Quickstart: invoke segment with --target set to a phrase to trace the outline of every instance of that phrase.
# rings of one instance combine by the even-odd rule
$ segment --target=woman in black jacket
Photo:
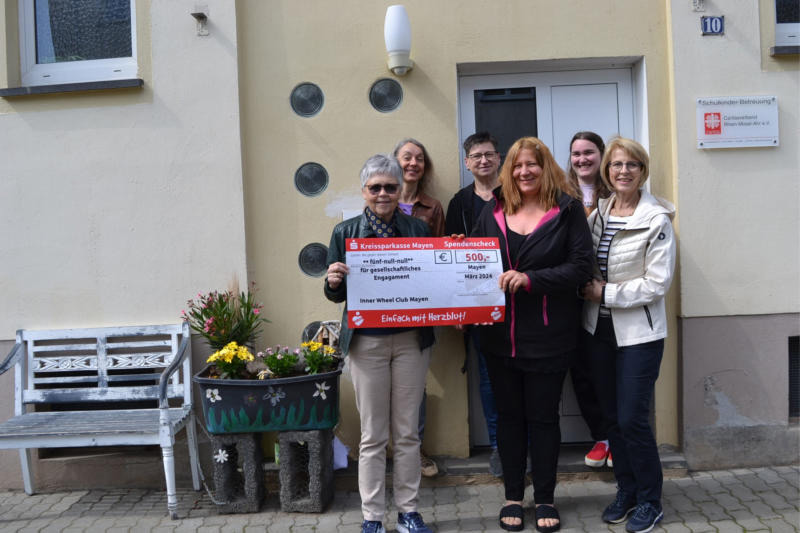
[[[523,498],[527,448],[530,453],[534,491],[536,530],[551,533],[560,529],[560,516],[553,505],[560,437],[558,406],[571,352],[575,349],[581,308],[576,289],[592,277],[592,247],[590,234],[581,203],[563,192],[565,176],[548,149],[538,138],[526,137],[516,141],[509,150],[500,175],[500,187],[495,190],[495,198],[480,215],[472,237],[499,237],[504,272],[499,279],[500,288],[506,292],[506,321],[481,329],[481,349],[485,355],[498,411],[498,445],[503,469],[506,501],[500,512],[500,526],[510,531],[523,530]]]

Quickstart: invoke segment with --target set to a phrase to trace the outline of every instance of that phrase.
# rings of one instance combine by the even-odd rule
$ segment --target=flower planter
[[[339,380],[341,369],[318,374],[261,380],[207,378],[209,365],[192,377],[200,387],[205,426],[209,433],[216,434],[331,429],[338,423],[339,411]]]

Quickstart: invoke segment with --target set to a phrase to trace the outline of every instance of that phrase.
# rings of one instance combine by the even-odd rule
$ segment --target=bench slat
[[[3,442],[17,438],[41,438],[84,435],[95,437],[103,435],[146,434],[158,435],[160,409],[149,409],[120,410],[104,411],[74,411],[31,413],[14,417],[0,425],[0,448],[4,448]],[[168,410],[170,425],[179,425],[189,416],[189,411],[182,408],[173,408]]]
[[[98,380],[96,376],[68,376],[60,375],[55,377],[40,378],[36,377],[34,381],[37,385],[50,384],[57,384],[61,385],[72,384],[97,384]],[[108,377],[109,383],[120,382],[158,382],[160,374],[153,373],[151,374],[116,374]]]
[[[147,341],[139,341],[117,342],[107,342],[108,350],[136,348],[148,348],[171,347],[171,341],[167,339],[164,340],[154,339]]]
[[[35,345],[32,347],[32,351],[37,353],[42,352],[75,351],[89,351],[93,353],[97,350],[97,343],[84,343],[82,344],[59,344]]]
[[[174,324],[170,325],[133,326],[123,327],[107,327],[84,329],[38,330],[22,330],[22,337],[24,341],[50,340],[61,339],[81,339],[96,338],[99,336],[104,336],[112,338],[144,336],[145,335],[161,335],[180,334],[182,330],[181,324]]]
[[[85,402],[89,403],[109,401],[126,401],[157,400],[159,396],[159,385],[145,386],[100,388],[45,389],[27,390],[23,391],[23,403],[78,403]],[[167,397],[172,398],[183,397],[184,386],[182,383],[176,384],[170,383],[167,388]]]
[[[95,352],[97,348],[97,342],[93,343],[75,343],[53,344],[35,344],[31,350],[36,353],[45,352],[74,351],[88,351]],[[154,340],[142,341],[112,342],[107,342],[107,346],[109,350],[143,348],[149,348],[147,349],[170,347],[172,342],[167,339],[152,339]]]

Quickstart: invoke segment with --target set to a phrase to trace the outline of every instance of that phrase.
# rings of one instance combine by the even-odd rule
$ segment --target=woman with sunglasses
[[[440,237],[444,235],[445,219],[444,213],[441,203],[424,192],[430,181],[433,170],[433,164],[429,155],[423,144],[414,138],[404,138],[396,144],[393,154],[403,170],[403,184],[400,192],[399,209],[406,214],[424,221],[430,228],[431,236]],[[420,447],[420,458],[422,475],[426,477],[435,477],[438,473],[438,466],[435,461],[426,455]],[[423,441],[426,419],[426,411],[427,395],[425,390],[419,409],[419,441]]]
[[[600,200],[597,209],[588,217],[596,259],[595,278],[584,286],[585,299],[583,327],[590,335],[588,342],[601,407],[608,424],[608,434],[618,488],[615,500],[604,510],[602,517],[605,522],[616,524],[627,520],[626,531],[633,533],[649,532],[663,517],[661,498],[663,477],[657,446],[649,421],[650,406],[661,362],[667,329],[667,319],[664,299],[673,278],[675,259],[675,239],[671,221],[676,211],[670,203],[655,197],[643,188],[649,174],[649,157],[644,148],[632,139],[617,138],[610,140],[601,164],[602,179],[613,193],[609,198]]]
[[[346,304],[342,319],[339,343],[342,353],[348,357],[361,425],[361,436],[359,448],[358,482],[363,514],[362,533],[384,533],[386,457],[386,448],[391,434],[393,444],[393,495],[398,514],[396,529],[402,533],[431,533],[417,510],[421,474],[418,417],[434,336],[430,327],[348,329]],[[346,302],[348,268],[345,262],[345,239],[350,238],[430,237],[429,228],[424,222],[401,212],[397,207],[404,173],[394,156],[379,154],[368,158],[361,171],[361,187],[366,206],[359,216],[341,222],[333,229],[328,254],[328,267],[324,287],[326,298],[337,303]]]

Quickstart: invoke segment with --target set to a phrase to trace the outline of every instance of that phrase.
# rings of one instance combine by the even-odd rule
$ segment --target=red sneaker
[[[594,445],[592,449],[585,455],[585,464],[591,467],[598,468],[604,466],[606,463],[607,459],[610,459],[610,454],[608,445],[598,441]]]

